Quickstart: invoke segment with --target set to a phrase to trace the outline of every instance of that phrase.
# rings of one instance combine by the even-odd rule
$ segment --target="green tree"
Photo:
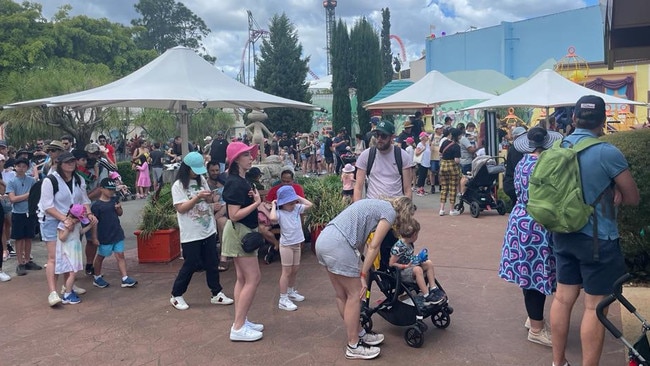
[[[381,42],[381,65],[383,73],[383,86],[392,81],[394,73],[393,70],[393,55],[391,50],[390,31],[390,10],[387,8],[382,9],[382,19]]]
[[[182,3],[171,0],[140,0],[134,6],[136,11],[143,17],[131,21],[132,25],[139,27],[136,37],[137,44],[143,49],[154,49],[161,54],[168,49],[180,45],[188,47],[198,51],[209,62],[214,63],[216,58],[208,54],[203,44],[203,40],[211,31],[200,17],[195,14]]]
[[[352,119],[350,95],[351,80],[350,65],[349,61],[350,57],[350,41],[346,24],[340,19],[334,29],[330,50],[331,54],[332,80],[332,87],[333,95],[332,110],[333,130],[337,131],[344,127],[350,131]]]
[[[55,41],[46,35],[52,27],[43,17],[41,13],[42,9],[40,4],[26,2],[19,4],[11,0],[0,0],[0,78],[10,72],[45,64],[55,48]]]
[[[351,65],[351,69],[353,77],[353,85],[356,89],[356,93],[358,102],[357,109],[357,116],[361,132],[362,133],[369,131],[370,113],[363,108],[363,103],[373,97],[381,88],[383,78],[379,37],[371,25],[366,18],[362,18],[355,23],[350,33]]]
[[[62,59],[51,62],[47,67],[30,69],[23,72],[14,71],[8,75],[7,80],[0,92],[0,101],[14,101],[34,99],[49,96],[69,93],[99,86],[109,82],[112,78],[111,72],[105,64],[84,64],[74,60]],[[41,126],[54,126],[60,133],[42,135],[37,137],[47,136],[57,138],[64,134],[72,135],[81,144],[85,144],[94,130],[102,128],[106,111],[101,108],[73,109],[66,107],[46,108],[37,107],[12,109],[0,112],[0,123],[10,123],[9,131],[22,128],[31,129],[41,134]],[[24,133],[16,134],[16,140],[9,134],[9,139],[12,144],[17,145],[33,140],[32,136]]]
[[[308,91],[308,85],[305,81],[307,77],[309,57],[301,59],[302,47],[298,40],[298,36],[294,26],[284,12],[282,15],[274,15],[270,23],[268,39],[263,39],[263,43],[260,48],[260,58],[255,79],[255,88],[274,95],[302,102],[311,103],[311,95]],[[302,131],[310,131],[312,124],[311,111],[286,108],[273,108],[265,111],[269,118],[266,126],[272,131],[280,130],[289,132]]]

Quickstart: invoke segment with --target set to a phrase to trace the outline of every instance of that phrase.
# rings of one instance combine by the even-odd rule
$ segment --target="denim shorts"
[[[123,253],[124,251],[124,240],[121,240],[116,243],[108,244],[100,244],[97,253],[98,255],[103,257],[107,257],[111,256],[112,253]]]
[[[607,295],[613,292],[613,283],[627,271],[622,251],[618,239],[610,240],[599,240],[598,247],[598,261],[594,257],[594,242],[592,237],[581,233],[560,234],[554,232],[552,248],[556,259],[557,283],[568,285],[582,285],[586,294],[594,295]]]
[[[52,218],[48,218],[40,222],[40,229],[41,237],[44,242],[49,242],[57,240],[57,228],[60,221]]]
[[[471,163],[469,164],[461,165],[461,172],[463,175],[467,175],[472,169],[472,165]]]
[[[430,163],[431,163],[430,168],[430,170],[434,173],[438,173],[438,172],[440,169],[440,160],[431,160]]]

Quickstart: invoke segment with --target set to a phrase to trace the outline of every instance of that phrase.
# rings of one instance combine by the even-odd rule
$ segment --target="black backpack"
[[[59,189],[58,184],[58,180],[52,174],[48,174],[45,178],[38,181],[30,188],[28,200],[28,216],[36,216],[38,211],[38,206],[41,196],[41,187],[44,179],[48,179],[51,181],[53,189],[53,196],[57,193]],[[75,173],[73,173],[74,184],[80,187],[81,185],[81,179],[79,175]]]
[[[371,170],[372,166],[373,166],[377,151],[377,147],[371,147],[369,153],[366,172],[366,178],[365,185],[367,191],[368,180]],[[398,171],[402,180],[403,180],[403,164],[401,152],[401,148],[393,146],[393,150],[396,163]]]

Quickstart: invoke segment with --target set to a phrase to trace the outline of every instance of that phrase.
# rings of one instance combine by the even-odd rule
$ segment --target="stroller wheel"
[[[443,329],[447,328],[450,325],[451,319],[448,313],[444,310],[437,313],[431,317],[432,322],[434,326],[438,328]]]
[[[470,212],[472,217],[477,218],[480,214],[480,210],[481,212],[480,206],[478,202],[473,201],[470,205]]]
[[[368,332],[372,331],[373,325],[373,323],[372,318],[365,314],[361,314],[361,320],[360,318],[361,324],[361,325],[366,332]]]
[[[405,332],[404,336],[405,340],[409,346],[416,348],[418,348],[422,346],[424,341],[423,336],[423,332],[419,329],[416,327],[409,327]]]
[[[496,208],[499,215],[505,215],[506,211],[506,209],[505,204],[503,200],[497,200],[496,204],[497,202]]]
[[[464,211],[464,205],[462,201],[461,199],[461,201],[455,204],[454,207],[455,210],[459,211],[459,212],[461,215]]]

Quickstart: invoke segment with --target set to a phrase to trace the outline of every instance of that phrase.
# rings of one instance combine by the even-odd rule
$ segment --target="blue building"
[[[436,70],[445,73],[456,71],[489,69],[497,71],[513,79],[530,76],[541,64],[550,59],[558,60],[565,56],[570,45],[576,48],[576,53],[589,62],[602,62],[604,57],[604,19],[600,6],[591,6],[583,8],[515,22],[503,22],[499,25],[482,29],[472,30],[426,40],[426,71]]]

